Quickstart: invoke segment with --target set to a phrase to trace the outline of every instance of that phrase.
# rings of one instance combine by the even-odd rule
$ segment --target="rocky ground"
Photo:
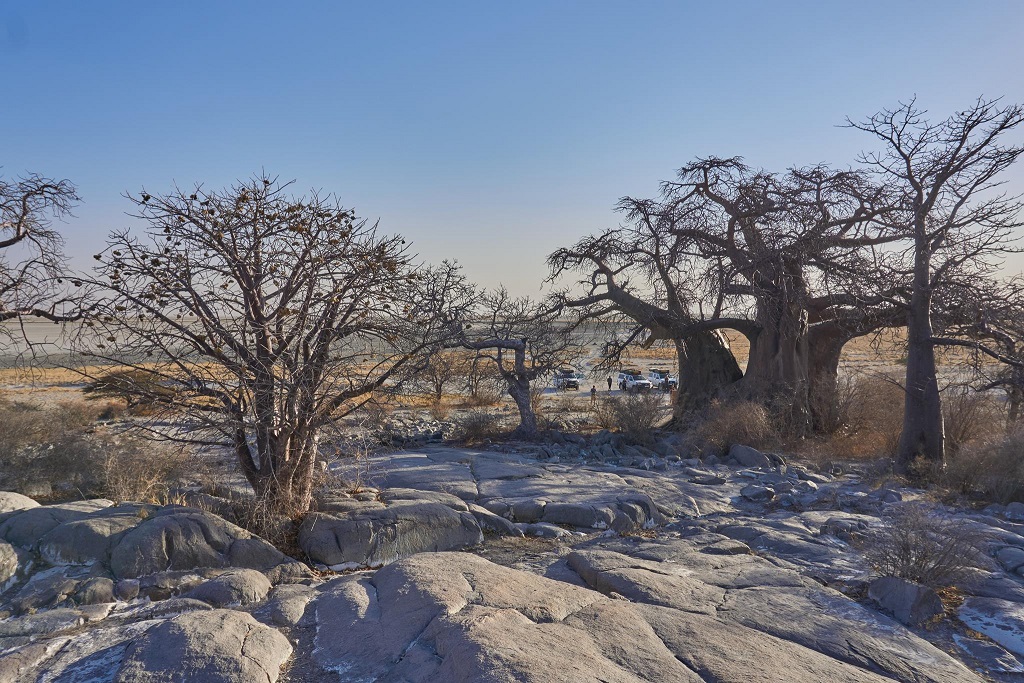
[[[213,513],[189,507],[115,504],[101,500],[43,507],[19,494],[0,493],[0,681],[94,682],[109,681],[717,681],[906,681],[939,683],[1024,680],[1024,524],[1024,506],[992,507],[980,513],[932,508],[969,526],[984,551],[984,564],[943,596],[899,579],[877,579],[858,547],[888,512],[921,495],[912,489],[874,488],[854,472],[833,477],[787,464],[779,457],[736,446],[723,461],[680,458],[670,438],[641,450],[605,433],[587,441],[574,437],[517,452],[432,446],[331,466],[340,479],[361,480],[362,488],[332,491],[302,523],[297,541],[308,563],[300,563]]]

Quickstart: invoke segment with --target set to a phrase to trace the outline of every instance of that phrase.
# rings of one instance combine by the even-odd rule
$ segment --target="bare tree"
[[[937,123],[930,122],[914,101],[882,111],[861,122],[848,122],[851,127],[866,132],[882,143],[882,151],[862,154],[861,161],[873,170],[886,185],[901,195],[903,237],[911,244],[904,271],[909,275],[909,296],[905,299],[908,340],[904,424],[897,456],[897,467],[904,472],[917,457],[940,465],[944,458],[944,433],[936,364],[933,319],[936,301],[933,295],[953,278],[961,280],[984,277],[995,271],[999,254],[1009,249],[1013,230],[1022,224],[1019,199],[999,192],[1003,174],[1024,151],[1022,144],[1006,144],[1006,136],[1024,121],[1024,108],[1018,105],[1002,106],[996,101],[979,100],[971,106]]]
[[[862,285],[872,262],[864,252],[894,239],[883,220],[892,209],[884,190],[859,173],[814,167],[779,175],[749,169],[739,159],[701,159],[680,169],[677,180],[664,183],[658,199],[621,199],[618,209],[627,217],[626,225],[551,255],[553,277],[571,269],[585,274],[585,295],[560,294],[563,305],[584,309],[584,315],[626,314],[637,324],[627,342],[646,334],[646,343],[663,338],[675,341],[680,361],[680,401],[675,414],[703,404],[731,384],[748,396],[786,404],[797,430],[824,422],[812,413],[834,403],[839,355],[844,343],[888,323],[885,307],[871,309],[881,298]],[[719,329],[734,329],[749,338],[750,354],[742,383],[738,365],[716,334]]]
[[[67,217],[79,199],[75,187],[67,180],[56,180],[36,174],[30,174],[13,180],[0,179],[0,324],[32,317],[59,322],[75,319],[80,312],[79,297],[67,297],[63,279],[66,269],[62,237],[52,226],[53,220]],[[0,325],[0,335],[11,331],[10,325]]]
[[[330,195],[289,196],[286,185],[264,175],[220,191],[192,190],[128,195],[145,230],[140,236],[128,231],[114,233],[98,259],[95,282],[105,291],[79,342],[90,356],[126,368],[118,389],[179,416],[176,429],[149,424],[152,436],[231,449],[256,493],[274,510],[304,510],[310,505],[312,479],[320,438],[338,418],[351,413],[377,393],[393,390],[424,364],[446,330],[440,322],[452,318],[451,282],[434,279],[432,273],[414,265],[403,238],[384,235]]]
[[[557,369],[578,359],[584,352],[583,346],[574,335],[572,326],[567,322],[559,319],[556,312],[528,298],[513,298],[503,286],[494,291],[482,293],[477,306],[454,322],[450,343],[477,352],[481,358],[489,359],[504,380],[508,393],[515,403],[520,415],[520,423],[512,435],[524,438],[535,438],[539,433],[538,421],[531,400],[531,387],[532,383],[551,374]]]

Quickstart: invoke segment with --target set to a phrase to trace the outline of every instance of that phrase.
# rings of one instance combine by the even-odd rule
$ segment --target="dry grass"
[[[170,487],[186,474],[195,475],[195,465],[182,451],[144,440],[97,430],[93,422],[107,411],[104,406],[79,401],[52,405],[43,405],[0,399],[0,489],[26,491],[57,499],[94,496],[105,497],[118,501],[159,502],[165,498]]]

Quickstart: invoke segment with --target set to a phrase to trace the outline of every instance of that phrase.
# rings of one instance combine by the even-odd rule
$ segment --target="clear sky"
[[[160,191],[198,181],[217,188],[264,168],[305,188],[333,190],[362,215],[381,219],[382,228],[408,236],[424,259],[456,258],[482,284],[506,283],[515,293],[538,293],[547,253],[618,221],[610,209],[621,195],[653,195],[658,182],[695,155],[744,156],[749,163],[774,169],[820,162],[847,166],[869,142],[862,134],[837,127],[847,115],[857,119],[913,95],[938,118],[982,95],[1024,102],[1024,0],[833,1],[563,2],[67,2],[0,2],[0,52],[4,96],[0,111],[0,173],[36,172],[73,179],[85,200],[65,227],[70,251],[84,267],[110,229],[130,226],[124,190]],[[1016,170],[1013,189],[1024,190],[1024,170]]]

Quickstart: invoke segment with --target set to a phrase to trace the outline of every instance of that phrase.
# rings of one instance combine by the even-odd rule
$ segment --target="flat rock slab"
[[[400,499],[385,507],[371,505],[342,512],[313,513],[306,516],[299,530],[299,545],[312,560],[337,570],[361,567],[378,567],[420,552],[461,549],[483,542],[483,535],[476,516],[468,511],[460,511],[439,502]]]
[[[1007,650],[1015,655],[1024,656],[1024,604],[993,598],[972,597],[965,600],[958,611],[958,618],[972,629],[987,636]]]

